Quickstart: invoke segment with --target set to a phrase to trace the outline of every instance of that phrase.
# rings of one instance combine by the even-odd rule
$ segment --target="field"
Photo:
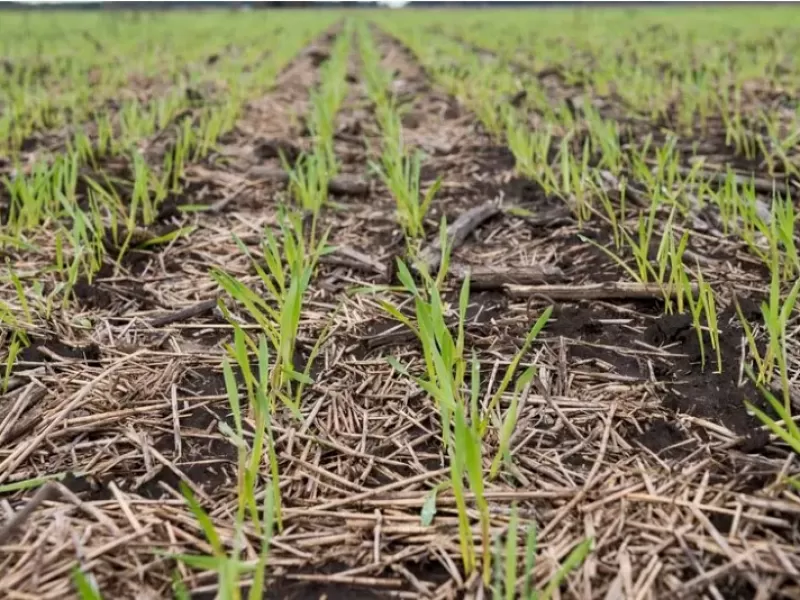
[[[0,597],[12,599],[308,598],[757,599],[800,598],[800,429],[791,415],[800,411],[800,266],[797,199],[800,192],[800,14],[796,6],[636,9],[206,11],[153,13],[7,12],[0,15],[0,394]]]

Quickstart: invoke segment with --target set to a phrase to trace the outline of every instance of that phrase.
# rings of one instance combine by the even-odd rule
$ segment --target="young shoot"
[[[417,151],[410,155],[398,156],[393,152],[384,152],[382,159],[382,165],[371,163],[373,170],[378,173],[396,201],[397,217],[407,239],[411,245],[425,236],[424,221],[434,197],[441,185],[441,178],[437,178],[435,182],[422,195],[420,180],[422,153]]]
[[[398,260],[398,276],[403,286],[414,302],[414,316],[407,316],[399,305],[381,300],[383,310],[410,329],[421,344],[425,367],[425,376],[413,376],[414,381],[432,398],[439,411],[443,442],[450,464],[450,481],[456,501],[460,544],[463,565],[468,575],[479,568],[466,503],[466,488],[473,493],[478,510],[483,552],[481,559],[483,582],[488,585],[491,577],[490,518],[488,503],[484,495],[486,473],[483,464],[483,441],[490,423],[496,423],[500,444],[488,475],[490,479],[496,476],[503,460],[511,460],[507,453],[518,415],[516,397],[536,372],[532,365],[517,377],[517,370],[523,358],[550,317],[553,307],[545,310],[530,330],[520,350],[514,357],[498,387],[485,406],[481,408],[480,361],[475,353],[468,360],[465,348],[466,313],[470,294],[469,276],[465,278],[460,291],[457,310],[454,315],[445,303],[439,290],[439,284],[425,270],[421,270],[422,285],[418,286],[406,265]],[[502,420],[495,416],[495,410],[516,376],[517,380],[509,409]],[[439,273],[447,272],[449,253],[444,223],[440,235],[443,251]],[[399,373],[412,377],[404,366],[393,358],[389,361]]]
[[[491,597],[497,600],[550,600],[569,574],[578,568],[591,552],[593,541],[588,538],[576,545],[559,566],[558,570],[540,592],[533,587],[532,574],[536,565],[537,541],[537,532],[536,525],[532,523],[524,531],[520,531],[519,509],[513,505],[505,537],[505,544],[502,543],[502,536],[497,536],[494,545],[494,573]],[[519,576],[518,549],[521,532],[524,536],[522,577]]]
[[[308,375],[311,365],[310,359],[303,372],[296,371],[295,352],[304,299],[320,256],[330,250],[326,245],[326,234],[317,242],[307,242],[303,220],[297,212],[280,211],[279,216],[279,237],[269,229],[265,229],[261,260],[255,259],[241,240],[234,239],[244,254],[250,257],[266,294],[247,285],[218,268],[212,271],[212,276],[231,298],[243,307],[261,328],[272,346],[275,356],[270,378],[272,394],[283,401],[295,416],[299,416],[300,396],[304,385],[312,382]],[[235,319],[222,307],[230,321]]]

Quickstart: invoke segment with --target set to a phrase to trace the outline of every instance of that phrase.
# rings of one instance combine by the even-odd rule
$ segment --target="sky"
[[[66,4],[74,2],[98,2],[103,0],[17,0],[21,3],[34,4],[44,4],[57,3]],[[408,3],[408,0],[380,0],[379,3],[388,5],[389,6],[402,6]],[[357,2],[362,0],[352,0]]]

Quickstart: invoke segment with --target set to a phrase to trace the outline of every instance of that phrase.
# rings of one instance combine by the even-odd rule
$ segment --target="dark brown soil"
[[[731,241],[710,233],[689,248],[708,262],[719,292],[720,373],[707,331],[703,335],[703,353],[690,317],[666,313],[661,296],[586,298],[585,286],[628,281],[626,272],[578,235],[608,246],[613,232],[597,219],[581,227],[563,201],[516,173],[514,155],[488,134],[466,105],[443,91],[407,46],[373,26],[383,69],[394,74],[391,91],[403,108],[404,141],[425,153],[421,187],[443,180],[426,223],[424,250],[433,251],[442,215],[451,226],[462,216],[495,200],[503,206],[459,238],[443,294],[452,324],[463,274],[544,268],[543,284],[565,285],[570,293],[556,296],[538,284],[519,291],[511,277],[472,288],[465,324],[466,351],[480,357],[481,402],[487,402],[541,312],[551,305],[554,314],[521,362],[536,367],[536,377],[522,394],[513,445],[513,468],[487,484],[493,533],[504,532],[513,503],[540,532],[540,576],[553,574],[558,556],[589,534],[596,538],[592,558],[560,593],[565,597],[615,597],[614,578],[664,570],[641,598],[669,596],[678,585],[706,573],[723,598],[754,598],[760,576],[791,588],[787,565],[794,566],[798,534],[794,494],[779,477],[796,469],[784,450],[745,409],[745,400],[767,408],[756,387],[739,376],[743,334],[732,300],[737,297],[749,322],[757,325],[766,272]],[[311,92],[342,28],[335,27],[318,38],[282,70],[272,91],[247,103],[234,130],[224,136],[212,155],[187,166],[182,194],[170,196],[143,235],[157,237],[187,225],[194,228],[186,238],[150,247],[135,243],[118,266],[109,259],[93,280],[79,279],[68,311],[56,311],[20,355],[14,389],[0,399],[0,485],[54,472],[76,472],[61,482],[80,501],[49,502],[35,511],[18,537],[0,541],[24,597],[64,595],[66,566],[86,561],[104,591],[132,581],[153,597],[168,597],[173,561],[152,558],[154,548],[205,554],[210,551],[179,493],[181,481],[190,485],[229,545],[233,543],[232,514],[236,503],[238,450],[219,428],[233,425],[222,366],[233,331],[215,303],[220,299],[238,323],[252,333],[254,320],[220,291],[210,272],[218,268],[256,287],[255,268],[233,240],[233,233],[253,254],[287,193],[280,155],[292,161],[314,144],[305,122]],[[272,421],[286,524],[271,550],[269,599],[414,597],[461,598],[471,593],[452,573],[461,570],[453,496],[446,487],[439,493],[433,525],[422,527],[419,514],[431,488],[448,480],[437,405],[415,385],[390,369],[389,356],[419,374],[425,367],[414,334],[387,317],[372,297],[352,290],[396,282],[396,260],[407,258],[391,194],[368,167],[380,154],[381,133],[363,81],[363,66],[354,47],[348,65],[349,94],[336,118],[335,151],[342,170],[320,219],[337,251],[325,257],[313,279],[296,342],[295,370],[306,369],[314,341],[327,332],[303,396],[300,421],[279,408]],[[557,67],[534,73],[555,101],[588,92]],[[739,169],[750,168],[713,135],[704,140],[708,153]],[[88,175],[130,176],[128,162],[112,158],[86,169]],[[209,577],[186,570],[182,575],[195,598],[213,598]],[[171,128],[148,146],[147,160],[161,161],[176,138]],[[221,91],[191,86],[187,119]],[[42,584],[30,576],[30,544],[43,539],[35,567],[48,575]],[[50,530],[54,518],[81,541],[77,550]],[[482,443],[487,466],[500,446],[493,426]],[[30,492],[7,492],[1,496],[15,512],[30,500]],[[212,49],[201,59],[209,68],[224,64],[228,50]],[[624,107],[611,95],[600,112],[615,119]],[[742,565],[720,575],[709,575],[735,558]],[[248,551],[258,547],[254,531],[247,530]],[[500,416],[510,407],[507,395],[496,407]],[[205,205],[203,213],[182,210],[186,205]],[[623,217],[634,220],[640,207],[633,205]],[[242,399],[248,436],[253,426]],[[31,139],[31,151],[51,141]]]
[[[69,345],[56,339],[39,339],[33,336],[29,345],[22,350],[19,355],[19,363],[44,363],[61,360],[85,362],[88,366],[97,366],[102,352],[97,344],[91,344],[84,346],[75,346]]]

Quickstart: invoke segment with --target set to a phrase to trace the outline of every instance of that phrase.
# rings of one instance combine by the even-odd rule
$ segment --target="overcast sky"
[[[103,0],[17,0],[21,3],[39,4],[54,3],[90,2],[99,2]],[[392,6],[401,6],[408,3],[408,0],[379,0],[379,3],[386,4]],[[358,2],[364,0],[352,0]],[[310,0],[314,2],[319,0]],[[449,0],[442,0],[447,1]]]

